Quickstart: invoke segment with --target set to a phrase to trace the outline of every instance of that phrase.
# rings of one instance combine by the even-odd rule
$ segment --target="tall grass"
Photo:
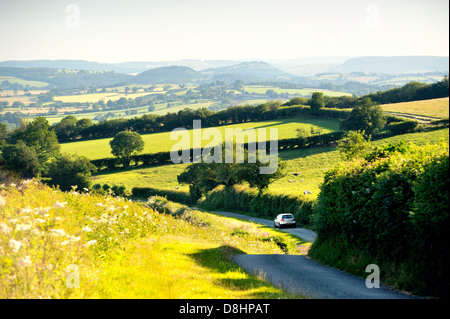
[[[232,255],[238,253],[284,253],[274,238],[281,238],[292,247],[291,253],[300,253],[296,248],[299,240],[250,223],[245,223],[196,211],[188,212],[186,216],[174,216],[155,206],[151,208],[140,202],[132,202],[121,197],[103,196],[77,191],[63,193],[32,180],[17,184],[0,185],[0,298],[207,298],[299,298],[272,286],[263,280],[250,275],[229,261]],[[236,233],[246,235],[237,237]],[[166,207],[173,205],[167,202]]]

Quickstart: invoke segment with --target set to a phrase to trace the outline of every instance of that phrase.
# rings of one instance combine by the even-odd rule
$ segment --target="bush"
[[[349,263],[358,255],[364,255],[384,265],[392,265],[385,272],[395,273],[395,268],[407,267],[410,275],[407,279],[400,279],[394,284],[400,289],[441,296],[449,287],[446,273],[448,264],[448,248],[443,240],[448,240],[448,224],[449,220],[448,205],[448,144],[437,145],[420,147],[412,145],[395,147],[391,145],[382,149],[376,149],[373,156],[366,156],[371,160],[342,164],[326,173],[315,211],[315,224],[318,231],[318,237],[310,251],[311,256],[318,256],[321,246],[333,247],[343,253],[334,260],[340,263],[345,259]]]
[[[75,155],[70,155],[66,154],[58,157],[55,161],[51,163],[49,170],[49,175],[52,185],[59,185],[61,190],[66,191],[71,190],[72,186],[78,186],[78,189],[89,188],[90,186],[90,177],[92,172],[96,169],[94,165],[91,164],[88,158]]]
[[[416,121],[405,120],[405,121],[394,123],[390,123],[387,127],[387,128],[393,135],[397,135],[409,133],[413,132],[417,128],[419,123]]]
[[[26,145],[23,141],[19,140],[15,145],[11,145],[5,146],[2,150],[2,157],[5,165],[7,169],[12,170],[19,174],[24,178],[30,178],[39,176],[43,170],[43,168],[39,161],[38,157],[35,151],[31,148]]]
[[[312,220],[314,202],[300,196],[271,194],[271,193],[258,194],[258,191],[239,185],[229,187],[219,186],[209,193],[198,202],[199,207],[210,210],[215,210],[219,209],[246,212],[259,217],[274,218],[279,214],[284,213],[292,213],[295,217],[299,225],[308,226],[313,227]]]
[[[165,190],[158,189],[147,187],[134,187],[132,190],[132,196],[138,198],[147,199],[153,196],[159,196],[167,198],[167,200],[185,204],[190,205],[196,204],[197,203],[193,200],[188,192],[179,191]]]

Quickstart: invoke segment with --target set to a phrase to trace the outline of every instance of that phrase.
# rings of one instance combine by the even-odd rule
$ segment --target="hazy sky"
[[[449,0],[341,0],[316,0],[312,1],[294,0],[149,0],[106,1],[102,0],[79,1],[47,0],[34,1],[12,0],[0,0],[0,60],[57,59],[80,59],[102,62],[151,61],[186,59],[291,59],[314,56],[423,55],[449,56]]]

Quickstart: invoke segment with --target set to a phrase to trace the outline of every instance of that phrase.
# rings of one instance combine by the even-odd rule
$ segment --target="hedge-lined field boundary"
[[[301,140],[297,138],[286,139],[278,140],[278,151],[282,151],[306,148],[325,146],[335,143],[340,140],[345,136],[345,132],[339,131],[329,133],[311,136]],[[140,167],[149,167],[173,164],[170,154],[172,152],[160,152],[158,153],[133,155],[131,159],[132,165],[133,168]],[[91,160],[91,163],[96,166],[98,172],[105,172],[125,169],[118,158],[103,158],[101,159]],[[247,143],[243,144],[244,149],[248,150],[250,148],[258,149],[258,145],[256,141],[255,143]],[[190,149],[189,151],[191,163],[199,159],[193,156],[195,149]],[[271,148],[270,141],[266,141],[266,150],[272,152]]]

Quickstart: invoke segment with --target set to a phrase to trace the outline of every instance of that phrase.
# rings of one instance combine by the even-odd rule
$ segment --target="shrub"
[[[315,224],[318,231],[318,237],[310,252],[313,257],[318,255],[322,246],[333,247],[342,253],[334,260],[340,263],[346,259],[350,264],[356,255],[364,255],[385,265],[390,264],[390,271],[407,266],[410,276],[395,283],[397,288],[441,296],[445,289],[448,293],[448,280],[443,285],[448,265],[448,250],[443,241],[448,239],[448,223],[449,219],[448,206],[448,144],[419,147],[412,144],[405,148],[401,144],[397,147],[391,146],[375,150],[376,155],[368,156],[369,161],[364,160],[351,163],[343,163],[326,173],[315,210]]]
[[[413,132],[418,126],[419,122],[415,121],[406,120],[401,122],[391,123],[387,126],[387,128],[393,135],[397,135],[409,133]]]
[[[134,187],[132,190],[132,196],[138,198],[147,199],[153,196],[159,196],[167,198],[170,201],[191,205],[197,203],[191,197],[189,193],[181,191],[164,190],[147,187]]]
[[[5,146],[2,150],[2,157],[6,167],[7,168],[16,172],[25,178],[36,177],[40,175],[43,170],[42,166],[35,151],[31,148],[26,145],[23,141],[19,140],[15,145],[11,145]]]
[[[199,206],[205,209],[212,210],[223,209],[235,211],[247,212],[259,217],[275,218],[279,213],[293,213],[299,225],[313,227],[312,220],[314,202],[301,196],[285,195],[266,193],[260,194],[255,190],[241,185],[237,185],[229,187],[222,186],[217,187],[198,202]]]
[[[55,161],[51,163],[49,170],[49,175],[51,179],[51,184],[59,186],[61,190],[66,191],[70,190],[73,186],[77,185],[78,189],[89,188],[90,186],[90,177],[92,172],[96,169],[94,165],[91,164],[88,158],[75,155],[66,154],[58,157]]]

